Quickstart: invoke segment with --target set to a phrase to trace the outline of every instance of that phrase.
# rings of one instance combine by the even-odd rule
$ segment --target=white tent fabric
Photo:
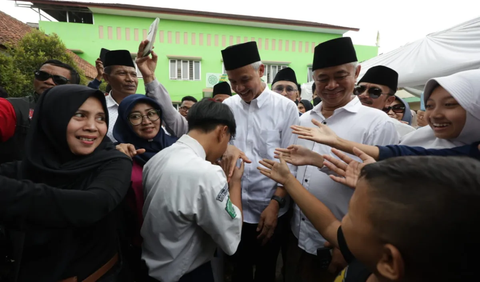
[[[420,96],[424,85],[430,78],[449,75],[460,71],[480,68],[480,17],[474,19],[446,30],[430,34],[424,38],[404,46],[361,63],[362,68],[358,81],[362,77],[369,68],[378,65],[382,65],[387,66],[395,70],[399,73],[399,77],[398,88],[404,88],[413,95]]]

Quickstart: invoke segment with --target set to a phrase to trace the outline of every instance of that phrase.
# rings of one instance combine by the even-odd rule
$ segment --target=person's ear
[[[103,78],[108,85],[109,82],[109,75],[107,73],[103,73]]]
[[[361,65],[358,65],[355,71],[355,81],[356,81],[360,73],[361,69]]]
[[[265,65],[261,64],[258,70],[258,71],[260,78],[262,78],[264,74],[265,70]]]
[[[228,138],[228,127],[223,125],[218,125],[216,129],[216,135],[217,141],[218,143],[222,143],[222,141],[226,138]]]
[[[401,254],[399,250],[394,246],[390,244],[383,245],[383,247],[380,260],[377,263],[377,270],[380,275],[391,281],[401,281],[404,277],[405,265]]]

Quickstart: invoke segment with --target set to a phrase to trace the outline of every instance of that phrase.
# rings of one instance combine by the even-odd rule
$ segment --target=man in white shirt
[[[354,94],[357,95],[363,105],[369,107],[375,108],[384,111],[388,111],[389,107],[395,100],[395,95],[398,83],[398,73],[394,70],[385,66],[378,65],[373,67],[368,70],[359,82],[354,91]],[[415,128],[407,124],[401,122],[396,119],[392,118],[392,120],[398,133],[400,138],[405,135],[415,130]]]
[[[242,225],[241,179],[244,167],[236,168],[230,183],[227,183],[226,175],[220,166],[214,164],[224,153],[231,139],[235,136],[236,126],[233,114],[227,106],[210,100],[205,100],[195,104],[189,112],[189,132],[181,137],[175,144],[155,155],[145,166],[143,172],[143,180],[145,192],[145,201],[143,210],[144,220],[141,230],[143,239],[142,256],[149,270],[149,276],[162,282],[189,281],[214,282],[210,263],[217,246],[230,256],[236,251],[240,240]]]
[[[275,148],[289,146],[295,142],[295,137],[289,127],[298,123],[298,111],[296,106],[291,100],[270,90],[261,79],[266,68],[261,62],[256,42],[248,42],[242,44],[234,45],[222,50],[222,55],[226,72],[232,88],[238,94],[223,101],[233,112],[237,125],[237,133],[235,139],[231,143],[246,154],[253,164],[247,165],[242,180],[242,202],[244,210],[244,223],[242,233],[242,240],[236,253],[232,258],[234,268],[232,278],[233,282],[245,282],[254,281],[271,282],[275,281],[276,262],[287,224],[287,219],[285,215],[288,209],[287,196],[285,189],[270,179],[262,175],[256,168],[260,160],[264,158],[273,158]],[[255,265],[255,276],[252,270]]]
[[[129,95],[136,93],[138,83],[137,72],[130,53],[128,50],[113,50],[107,52],[105,56],[104,72],[103,76],[105,80],[111,87],[111,91],[105,96],[106,104],[109,114],[109,125],[107,135],[113,142],[117,142],[113,136],[113,129],[118,116],[118,107],[122,100]]]
[[[350,38],[346,37],[327,41],[316,46],[312,68],[316,87],[316,92],[322,101],[311,110],[300,117],[301,126],[313,127],[312,118],[328,125],[339,136],[346,139],[365,144],[374,145],[382,145],[397,144],[399,138],[391,119],[383,112],[362,105],[358,97],[352,94],[360,71],[354,47]],[[293,209],[293,214],[287,254],[286,277],[287,282],[333,281],[335,275],[328,272],[323,266],[325,262],[317,256],[317,250],[324,247],[325,240],[316,230],[296,204]],[[300,166],[297,172],[297,178],[307,190],[324,203],[334,214],[340,220],[346,213],[353,190],[332,180],[328,177],[332,172],[325,168],[319,169],[313,166]],[[298,138],[298,144],[323,155],[332,155],[330,147]],[[333,261],[336,261],[336,254],[334,250]]]

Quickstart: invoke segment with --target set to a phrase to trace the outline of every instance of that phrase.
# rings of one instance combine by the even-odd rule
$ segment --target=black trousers
[[[182,276],[178,282],[214,282],[213,272],[212,271],[211,262],[208,262],[198,267],[192,271]],[[155,279],[150,277],[149,278],[147,282],[157,282],[159,281]]]
[[[277,260],[281,245],[285,239],[286,230],[288,227],[288,217],[284,215],[278,218],[277,225],[274,234],[267,243],[262,247],[261,242],[256,237],[261,233],[256,231],[257,225],[259,224],[253,224],[243,223],[241,239],[237,252],[232,256],[229,259],[233,265],[232,282],[275,282],[276,268]]]

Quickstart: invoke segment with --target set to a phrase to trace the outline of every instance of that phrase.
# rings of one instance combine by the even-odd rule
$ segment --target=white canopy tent
[[[399,80],[398,87],[403,88],[416,96],[420,96],[424,86],[428,79],[436,77],[449,75],[460,71],[480,68],[480,17],[474,19],[443,31],[438,32],[427,35],[426,37],[392,51],[368,60],[361,63],[362,69],[358,80],[362,77],[369,68],[378,65],[382,65],[387,66],[395,70],[399,73]]]

